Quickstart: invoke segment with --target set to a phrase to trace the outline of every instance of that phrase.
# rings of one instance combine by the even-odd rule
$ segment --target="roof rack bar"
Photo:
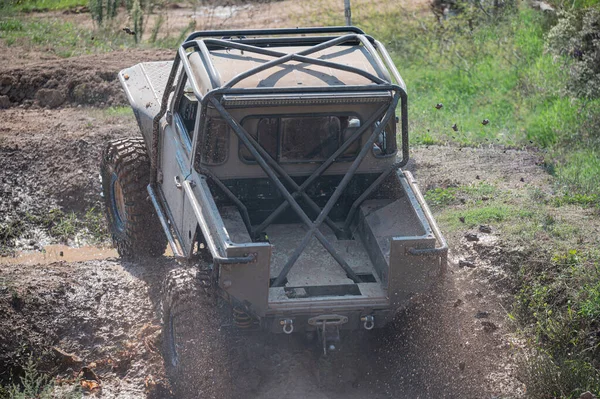
[[[248,44],[263,48],[271,48],[289,46],[291,47],[296,46],[311,46],[322,43],[340,36],[301,36],[299,37],[292,36],[288,37],[248,38],[222,39],[230,42]],[[360,44],[360,40],[351,40],[342,45],[355,45]],[[364,36],[372,43],[376,42],[372,36],[366,35]],[[210,45],[208,49],[212,49]]]
[[[204,41],[197,41],[198,45],[202,55],[205,58],[205,62],[207,66],[209,77],[214,87],[219,87],[221,84],[219,75],[210,59],[210,52],[207,47]]]
[[[375,45],[383,57],[383,59],[388,68],[392,73],[393,78],[395,79],[397,84],[406,92],[406,85],[404,81],[400,75],[384,45],[378,41],[375,41]]]
[[[210,44],[221,45],[225,48],[232,48],[280,58],[273,60],[239,74],[231,79],[224,87],[231,87],[243,80],[262,71],[293,60],[332,68],[354,73],[362,76],[378,84],[387,83],[386,81],[371,74],[361,69],[333,62],[307,57],[308,55],[359,37],[356,35],[345,35],[311,47],[297,53],[293,53],[289,54],[240,43],[216,39],[207,39],[200,42]]]
[[[231,36],[235,37],[250,36],[261,36],[284,35],[302,34],[337,33],[345,33],[366,34],[363,30],[354,26],[335,26],[333,27],[298,28],[268,29],[258,29],[236,30],[218,30],[198,31],[191,34],[186,38],[185,42],[205,37],[222,37]]]
[[[363,35],[357,35],[358,38],[363,45],[375,61],[380,77],[385,79],[385,78],[389,79],[391,76],[385,76],[383,71],[387,71],[388,69],[383,63],[372,43]]]

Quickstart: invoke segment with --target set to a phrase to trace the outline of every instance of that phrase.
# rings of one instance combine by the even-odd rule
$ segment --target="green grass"
[[[416,17],[402,9],[384,13],[372,6],[365,6],[352,12],[357,24],[386,44],[408,87],[411,143],[429,145],[447,143],[469,146],[485,145],[493,143],[517,148],[536,147],[547,150],[546,162],[557,177],[557,186],[565,195],[600,195],[599,171],[600,144],[600,99],[592,100],[575,98],[565,94],[565,85],[569,78],[568,68],[561,67],[559,61],[545,51],[544,35],[555,19],[526,7],[490,18],[481,13],[468,12],[438,24],[434,18]],[[326,10],[317,18],[326,23],[341,23],[340,16]],[[443,103],[443,109],[434,108],[437,103]],[[488,125],[482,125],[484,119],[490,120]],[[458,131],[451,129],[456,123]]]
[[[50,399],[58,397],[54,391],[56,386],[51,375],[38,370],[38,365],[31,354],[21,366],[23,374],[16,378],[17,382],[5,387],[0,384],[0,399]],[[83,393],[77,379],[68,389],[61,389],[59,394],[61,398],[68,399],[82,398]]]
[[[600,339],[592,332],[597,329],[600,312],[600,257],[598,253],[581,253],[574,249],[555,253],[547,263],[525,263],[520,270],[522,284],[516,298],[515,311],[521,321],[528,320],[527,330],[534,346],[539,348],[539,354],[534,361],[526,366],[529,374],[528,392],[533,397],[553,397],[576,398],[585,391],[600,392],[600,373],[594,366],[594,360],[600,358]]]
[[[8,46],[17,46],[21,48],[49,52],[64,58],[88,54],[107,52],[132,48],[166,48],[173,49],[177,47],[194,28],[195,24],[191,23],[185,28],[177,32],[168,32],[166,36],[154,37],[153,42],[135,43],[134,37],[123,32],[119,26],[112,26],[118,23],[112,20],[103,27],[98,27],[91,30],[64,20],[59,17],[53,18],[40,18],[34,15],[15,14],[0,8],[0,39]]]
[[[69,22],[65,22],[61,19],[17,18],[16,17],[4,18],[0,17],[0,38],[9,46],[18,46],[26,48],[41,48],[62,57],[69,57],[79,55],[123,49],[135,46],[132,39],[120,34],[102,30],[96,31],[89,31]]]
[[[458,204],[459,203],[480,203],[488,200],[499,193],[498,188],[493,185],[486,183],[473,184],[473,185],[442,188],[437,188],[430,190],[425,193],[425,197],[429,205],[434,206]]]
[[[8,220],[0,223],[0,254],[3,255],[10,253],[14,250],[14,242],[25,234],[34,226],[46,230],[51,237],[57,241],[65,244],[71,240],[78,239],[91,244],[104,244],[109,238],[106,228],[105,219],[101,209],[93,207],[86,210],[85,213],[79,214],[72,212],[66,213],[59,209],[52,209],[45,213],[41,214],[27,214],[22,218],[12,220]]]
[[[113,106],[102,110],[102,113],[107,117],[130,117],[134,115],[130,106]]]
[[[59,11],[88,5],[88,0],[3,0],[0,3],[0,9],[8,10],[14,12],[28,12],[51,11]]]

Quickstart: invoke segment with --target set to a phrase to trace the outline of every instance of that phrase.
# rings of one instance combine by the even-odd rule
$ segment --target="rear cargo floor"
[[[287,286],[315,286],[330,285],[353,284],[352,280],[347,277],[343,269],[314,236],[310,243],[295,263],[287,276],[288,282]],[[274,246],[271,261],[271,277],[277,277],[289,258],[299,245],[308,229],[302,224],[275,224],[266,228],[270,243]],[[357,274],[365,274],[374,275],[375,271],[365,248],[360,240],[338,240],[329,227],[324,225],[319,229],[331,244]]]

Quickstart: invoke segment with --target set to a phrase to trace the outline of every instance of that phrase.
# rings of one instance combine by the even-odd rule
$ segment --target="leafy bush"
[[[600,10],[593,8],[588,8],[582,10],[560,13],[558,22],[549,32],[547,36],[547,47],[553,54],[567,56],[560,60],[567,60],[566,64],[570,66],[571,79],[569,87],[575,95],[588,98],[600,98]]]
[[[549,262],[526,262],[521,269],[521,289],[516,298],[516,314],[526,330],[531,330],[535,339],[535,346],[541,348],[525,367],[528,393],[531,397],[554,397],[577,398],[585,391],[599,392],[600,388],[600,373],[597,361],[600,356],[600,337],[595,332],[599,329],[600,303],[600,269],[598,256],[581,254],[578,250],[570,250],[564,253],[555,254]]]
[[[51,380],[51,377],[40,373],[37,369],[36,365],[31,356],[23,367],[24,374],[20,379],[20,385],[13,385],[8,390],[9,397],[13,399],[28,399],[32,398],[51,399],[54,387]]]

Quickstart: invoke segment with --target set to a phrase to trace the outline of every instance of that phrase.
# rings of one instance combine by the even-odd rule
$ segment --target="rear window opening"
[[[290,117],[284,116],[254,117],[246,118],[243,123],[244,128],[252,135],[273,159],[280,163],[290,163],[317,162],[327,160],[360,126],[360,120],[355,116],[350,115],[336,116],[298,116]],[[341,159],[354,159],[360,150],[360,138],[346,150]],[[240,158],[246,162],[255,162],[254,158],[242,143],[239,150]]]

